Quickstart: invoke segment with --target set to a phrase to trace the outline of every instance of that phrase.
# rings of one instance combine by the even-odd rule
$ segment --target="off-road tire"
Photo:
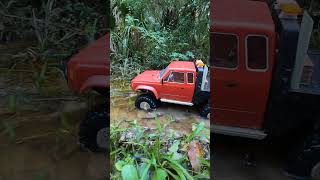
[[[109,106],[105,103],[104,103],[97,106],[91,111],[90,111],[86,114],[86,118],[82,121],[81,121],[79,129],[79,141],[80,145],[83,150],[89,150],[93,152],[98,152],[107,150],[98,146],[97,141],[97,135],[99,131],[103,129],[108,127],[108,120],[109,116],[108,113],[108,108]],[[106,137],[108,136],[107,134]]]
[[[289,163],[287,168],[285,171],[286,174],[292,177],[299,179],[310,179],[319,178],[319,173],[320,153],[320,135],[319,133],[315,133],[307,138],[304,142],[299,144],[296,148],[295,147],[289,156]],[[317,175],[318,177],[312,177],[312,175],[316,176]]]
[[[144,108],[141,108],[141,103],[145,102],[146,103],[149,105],[150,109],[143,109],[146,110],[152,110],[157,108],[157,100],[155,98],[148,94],[143,94],[139,96],[138,96],[135,102],[135,104],[136,108],[140,109],[140,110]]]
[[[204,118],[208,119],[208,115],[209,115],[211,111],[210,112],[210,107],[208,103],[206,104],[205,105],[201,107],[200,112],[200,116]]]

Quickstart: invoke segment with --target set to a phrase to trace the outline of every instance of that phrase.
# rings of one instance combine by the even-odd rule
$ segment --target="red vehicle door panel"
[[[167,75],[167,76],[163,78],[163,82],[161,90],[161,99],[173,100],[176,101],[188,102],[192,102],[193,92],[194,88],[194,84],[192,83],[188,83],[187,78],[187,73],[180,71],[170,71]]]
[[[213,121],[212,123],[220,125],[259,129],[262,128],[269,92],[272,73],[273,58],[274,54],[273,35],[252,37],[244,33],[239,35],[231,34],[217,34],[212,33],[211,36],[212,47],[216,46],[216,49],[212,48],[211,51],[211,62],[213,66],[211,75],[212,85]],[[219,64],[219,57],[225,57],[227,64]]]

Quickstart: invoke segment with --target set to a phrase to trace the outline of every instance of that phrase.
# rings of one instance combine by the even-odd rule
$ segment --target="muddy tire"
[[[155,109],[157,106],[157,102],[155,98],[150,95],[146,95],[145,94],[138,96],[135,102],[136,109],[137,108],[142,110],[146,110],[147,111]]]
[[[289,163],[287,168],[284,173],[290,177],[293,177],[299,179],[319,179],[320,177],[320,134],[318,133],[308,137],[304,142],[297,146],[290,155],[289,158]]]
[[[108,108],[107,104],[103,103],[102,105],[97,106],[94,110],[90,111],[86,114],[86,118],[80,123],[79,134],[79,142],[83,150],[89,150],[93,152],[105,151],[108,147],[101,147],[101,144],[98,142],[103,142],[107,143],[107,139],[108,133],[107,135],[108,119],[108,114],[107,110]],[[103,138],[102,135],[106,135]]]
[[[204,105],[202,108],[201,106],[200,112],[200,116],[207,119],[210,119],[210,108],[209,104]]]

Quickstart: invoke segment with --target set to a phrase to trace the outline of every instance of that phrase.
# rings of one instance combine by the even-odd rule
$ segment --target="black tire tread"
[[[138,96],[135,102],[135,105],[137,109],[141,109],[140,107],[140,103],[143,102],[148,102],[146,103],[150,104],[151,109],[153,109],[157,108],[157,103],[156,99],[151,96],[152,95],[147,94],[143,94],[139,96]]]

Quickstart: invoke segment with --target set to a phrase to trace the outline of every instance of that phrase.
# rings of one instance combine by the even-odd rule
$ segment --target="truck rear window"
[[[267,44],[268,46],[267,37],[263,36],[255,35],[248,35],[246,39],[246,54],[247,62],[246,60],[247,65],[247,69],[257,71],[263,71],[267,69],[267,59],[268,51]]]
[[[193,73],[187,73],[188,82],[189,84],[193,84],[194,82],[194,80]]]
[[[210,58],[211,56],[211,64],[215,67],[227,68],[231,68],[233,69],[237,67],[238,65],[238,38],[236,35],[228,34],[212,33],[211,36],[210,45],[211,53]]]

